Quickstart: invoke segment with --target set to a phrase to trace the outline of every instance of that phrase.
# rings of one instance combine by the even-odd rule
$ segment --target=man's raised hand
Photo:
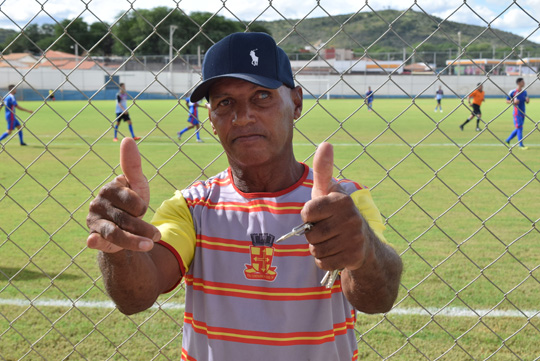
[[[310,252],[315,258],[315,262],[321,269],[330,270],[347,268],[354,269],[360,267],[364,260],[364,240],[363,231],[364,221],[350,196],[346,194],[341,186],[333,180],[332,176],[334,161],[332,144],[327,143],[321,143],[316,151],[313,163],[313,178],[312,199],[305,204],[301,214],[304,222],[310,222],[314,224],[313,229],[305,234],[310,246]]]
[[[89,213],[87,217],[87,224],[91,232],[87,240],[88,247],[108,253],[114,253],[122,250],[147,251],[152,250],[154,242],[160,240],[161,234],[156,227],[142,220],[149,204],[150,195],[148,182],[142,171],[141,158],[135,141],[130,138],[123,138],[120,149],[120,165],[124,174],[117,177],[101,189],[97,197],[91,202]]]

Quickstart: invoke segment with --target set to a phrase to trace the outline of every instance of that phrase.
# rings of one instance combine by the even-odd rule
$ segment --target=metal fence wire
[[[187,116],[184,99],[201,79],[200,70],[205,49],[229,32],[268,29],[290,56],[297,84],[303,86],[308,105],[296,125],[295,141],[304,144],[297,153],[308,163],[320,141],[342,139],[354,153],[350,159],[336,161],[337,175],[355,179],[366,166],[375,171],[366,179],[386,222],[388,237],[404,260],[405,269],[400,294],[392,312],[382,315],[358,315],[356,327],[359,359],[434,360],[492,359],[497,360],[531,360],[540,358],[538,254],[539,185],[537,157],[504,143],[505,138],[495,129],[512,109],[503,100],[518,76],[524,77],[533,110],[534,97],[540,94],[538,45],[531,41],[538,31],[538,1],[506,1],[497,17],[485,18],[488,2],[449,1],[446,18],[434,17],[420,1],[409,1],[398,12],[380,8],[374,1],[349,2],[348,15],[334,15],[332,1],[307,1],[303,15],[290,15],[289,6],[271,0],[248,6],[259,9],[247,19],[235,0],[216,1],[209,13],[184,10],[195,5],[186,1],[168,1],[156,12],[141,1],[120,1],[110,8],[117,12],[113,20],[99,18],[104,1],[90,0],[70,5],[62,1],[4,0],[0,2],[0,24],[16,31],[6,35],[0,61],[0,87],[16,84],[19,103],[35,112],[22,122],[24,133],[34,146],[21,149],[15,131],[0,144],[0,354],[1,360],[148,360],[179,360],[182,356],[183,286],[160,298],[154,308],[133,316],[122,315],[107,298],[96,262],[96,252],[85,247],[87,206],[103,185],[120,173],[117,147],[112,148],[112,127],[116,121],[100,100],[113,104],[119,82],[128,83],[130,112],[138,114],[134,131],[148,123],[139,145],[155,200],[147,216],[174,191],[218,173],[227,161],[206,120],[202,126],[205,148],[194,149],[193,133],[178,141],[170,119]],[[481,129],[465,140],[456,138],[457,123],[447,126],[453,115],[470,113],[467,97],[479,82],[504,107],[481,122]],[[391,117],[374,107],[369,124],[357,122],[367,111],[363,99],[368,86],[372,86],[378,100],[385,97],[403,102],[403,107]],[[510,12],[516,20],[534,24],[527,35],[512,37],[493,26]],[[537,114],[527,113],[524,139],[534,148],[539,132]],[[446,100],[455,99],[442,115],[433,112],[434,91],[442,85]],[[315,112],[323,112],[327,120],[322,135],[312,135],[307,120]],[[412,112],[426,120],[429,129],[414,132],[400,120]],[[357,99],[357,104],[345,116],[330,105],[334,98]],[[458,13],[480,25],[475,31],[452,21]],[[435,146],[448,149],[443,159],[433,160],[432,138],[438,139]],[[57,120],[58,129],[45,129],[39,122],[40,117]],[[369,40],[358,36],[359,25],[370,21]],[[69,6],[73,16],[66,20],[55,11],[57,6]],[[80,100],[72,111],[63,111],[60,100]],[[93,31],[93,38],[79,33],[82,19]],[[469,183],[459,183],[465,173],[478,175]],[[360,135],[367,126],[375,134],[370,140]],[[93,124],[83,124],[78,120],[90,112]],[[46,99],[50,90],[55,94],[56,104]],[[396,149],[394,158],[387,156],[388,147]],[[126,125],[121,126],[120,135],[129,136]],[[122,27],[137,24],[136,31]],[[261,21],[269,16],[278,23]],[[434,45],[447,42],[446,50]]]

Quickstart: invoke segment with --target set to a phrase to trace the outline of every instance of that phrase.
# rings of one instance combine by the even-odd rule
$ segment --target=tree
[[[165,7],[158,7],[148,10],[145,9],[133,11],[122,18],[113,28],[113,32],[118,39],[115,43],[113,47],[115,54],[122,55],[127,55],[133,52],[146,55],[163,55],[168,54],[169,25],[175,25],[183,31],[175,33],[175,37],[180,36],[176,33],[184,33],[188,31],[189,24],[182,15]]]
[[[93,49],[91,55],[111,55],[113,50],[114,39],[110,33],[109,35],[109,25],[105,23],[101,22],[95,22],[90,25],[89,32],[89,46]]]
[[[32,24],[27,26],[19,33],[14,34],[7,38],[4,44],[4,49],[12,53],[28,52],[30,53],[37,54],[41,53],[41,49],[37,43],[41,38],[39,27],[37,24]]]
[[[196,54],[199,47],[205,52],[213,43],[232,33],[246,30],[255,31],[269,32],[263,25],[253,24],[248,27],[244,23],[227,19],[223,17],[206,12],[195,12],[187,16],[182,12],[164,7],[158,7],[148,10],[139,10],[133,11],[124,16],[113,28],[114,35],[118,38],[113,47],[115,55],[129,55],[132,51],[139,55],[168,55],[169,47],[170,25],[177,26],[178,30],[173,33],[173,48],[184,54]]]
[[[77,45],[79,54],[81,54],[89,49],[93,46],[88,24],[82,18],[77,18],[73,20],[67,19],[63,20],[58,24],[54,25],[54,29],[55,37],[60,39],[53,45],[53,49],[69,53],[75,53],[76,45]]]
[[[50,24],[42,24],[39,30],[40,38],[37,42],[37,44],[41,50],[41,51],[45,51],[56,39],[55,34],[54,25]]]

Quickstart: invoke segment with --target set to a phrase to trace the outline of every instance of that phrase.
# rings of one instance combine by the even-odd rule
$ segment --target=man
[[[127,101],[128,95],[126,91],[124,83],[119,83],[119,91],[116,95],[116,122],[113,141],[117,143],[118,139],[117,136],[118,128],[122,120],[128,123],[129,130],[134,140],[139,140],[141,137],[136,137],[134,133],[131,119],[127,110]]]
[[[200,136],[199,127],[200,129],[200,123],[198,117],[198,108],[203,106],[196,102],[191,102],[190,98],[186,98],[186,104],[188,108],[189,115],[187,120],[190,125],[185,128],[178,133],[178,140],[181,140],[181,136],[190,129],[196,127],[196,134],[197,142],[201,143],[203,142]]]
[[[462,131],[464,130],[464,126],[471,120],[476,116],[476,132],[480,131],[479,124],[481,117],[481,111],[480,106],[484,101],[485,94],[483,90],[483,84],[478,83],[476,88],[468,97],[468,102],[470,106],[472,97],[472,105],[473,109],[471,115],[467,118],[465,122],[459,126]]]
[[[515,129],[514,130],[505,141],[508,147],[510,146],[510,142],[516,135],[519,142],[519,148],[522,150],[528,150],[528,147],[524,146],[522,141],[523,137],[523,127],[525,119],[525,104],[529,104],[529,98],[525,89],[524,91],[525,83],[524,79],[520,77],[516,80],[517,88],[510,91],[506,99],[506,103],[514,105],[513,116]]]
[[[9,85],[8,88],[9,93],[4,100],[5,112],[5,116],[7,123],[7,131],[0,136],[0,141],[1,141],[10,135],[15,128],[18,130],[19,141],[21,146],[27,146],[23,139],[23,132],[19,121],[16,116],[15,110],[18,109],[32,114],[33,111],[24,108],[18,105],[15,95],[18,91],[14,85]]]
[[[367,190],[352,181],[332,179],[333,153],[331,145],[322,143],[316,153],[312,168],[295,160],[292,141],[294,120],[300,117],[302,109],[302,88],[295,87],[289,58],[270,36],[260,33],[235,33],[224,38],[209,49],[203,63],[203,81],[191,95],[192,102],[207,97],[210,122],[227,155],[229,168],[216,176],[180,191],[157,210],[151,225],[141,220],[149,204],[149,185],[142,172],[140,156],[133,141],[125,138],[121,145],[120,162],[124,173],[106,186],[91,204],[87,222],[91,232],[86,244],[91,248],[100,250],[98,258],[107,291],[122,313],[131,314],[150,308],[161,293],[171,292],[184,278],[186,289],[182,359],[197,360],[355,360],[358,356],[354,326],[356,309],[367,313],[388,312],[397,296],[402,266],[400,257],[384,240],[382,219]],[[304,236],[294,236],[276,245],[275,240],[303,222],[314,224]],[[319,283],[327,271],[341,269],[341,276],[330,290]],[[252,50],[258,58],[258,63],[252,64]]]
[[[368,90],[365,95],[365,101],[367,105],[368,109],[368,111],[372,111],[372,105],[374,96],[370,86],[369,85]]]
[[[441,103],[444,94],[441,86],[438,87],[440,88],[436,91],[436,95],[435,98],[437,103],[434,111],[436,112],[438,108],[441,111],[439,112],[443,112]]]

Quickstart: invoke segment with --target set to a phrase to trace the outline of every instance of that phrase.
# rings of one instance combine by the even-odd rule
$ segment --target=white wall
[[[201,78],[198,73],[173,73],[163,72],[159,74],[153,74],[150,72],[130,71],[114,72],[107,72],[103,70],[78,70],[70,71],[44,68],[17,70],[10,68],[0,68],[0,89],[7,89],[8,84],[18,84],[21,80],[20,88],[32,88],[37,90],[48,89],[91,91],[96,91],[104,86],[106,77],[110,75],[118,75],[121,82],[126,83],[126,87],[128,91],[142,91],[152,93],[166,94],[172,92],[180,95],[187,91],[198,82]]]
[[[479,82],[483,82],[487,96],[503,96],[515,86],[516,77],[512,76],[455,76],[418,75],[345,75],[341,77],[337,75],[320,76],[316,75],[299,75],[296,79],[297,83],[303,86],[313,94],[318,95],[324,93],[329,87],[331,96],[342,96],[351,97],[365,94],[367,87],[371,86],[378,96],[433,96],[440,84],[443,88],[445,96],[449,97],[455,94],[462,97],[471,92]],[[40,68],[29,70],[17,70],[10,68],[0,68],[0,89],[7,89],[8,84],[16,84],[24,80],[20,88],[49,89],[95,91],[103,87],[106,75],[118,75],[129,91],[165,94],[172,92],[178,96],[190,91],[201,79],[200,73],[173,73],[163,72],[159,74],[138,71],[108,72],[101,70],[86,70],[62,71],[55,69]],[[540,96],[540,82],[536,81],[536,75],[524,75],[529,96]]]

